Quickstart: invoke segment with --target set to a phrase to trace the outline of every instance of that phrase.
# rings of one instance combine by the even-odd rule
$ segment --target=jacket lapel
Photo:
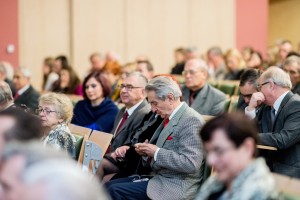
[[[208,84],[205,84],[205,85],[198,94],[194,100],[191,106],[191,107],[196,109],[197,107],[201,107],[205,101],[207,97],[208,91]]]

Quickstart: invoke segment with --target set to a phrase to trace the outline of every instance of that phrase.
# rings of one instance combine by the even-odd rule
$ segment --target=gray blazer
[[[195,109],[198,112],[203,115],[211,115],[215,116],[224,112],[225,106],[226,96],[224,93],[213,87],[208,84],[206,84],[201,90],[196,97],[191,106],[191,108]],[[184,100],[185,102],[189,103],[190,90],[186,87],[183,87],[182,91]]]
[[[111,146],[111,152],[116,150],[115,149],[125,144],[129,144],[135,133],[139,128],[143,125],[145,116],[151,111],[151,107],[150,106],[146,100],[144,100],[134,111],[128,118],[124,123],[116,137],[112,139]],[[111,133],[113,134],[115,131],[121,119],[122,118],[126,108],[124,106],[118,113],[115,120],[113,128]]]
[[[202,173],[203,167],[202,167],[204,156],[202,143],[199,136],[199,132],[204,123],[204,121],[202,117],[185,103],[184,103],[165,128],[162,130],[163,122],[155,132],[150,142],[158,135],[158,139],[156,144],[160,149],[158,152],[156,162],[152,158],[151,166],[155,174],[153,178],[149,180],[147,188],[147,194],[149,198],[154,199],[174,200],[179,199],[193,199],[202,182]]]
[[[274,172],[283,174],[294,177],[300,178],[300,97],[296,94],[289,92],[283,100],[275,117],[275,121],[273,126],[271,128],[270,119],[271,107],[266,105],[262,106],[259,110],[257,114],[257,119],[259,124],[260,132],[259,136],[262,144],[277,147],[279,150],[272,152],[272,163]]]

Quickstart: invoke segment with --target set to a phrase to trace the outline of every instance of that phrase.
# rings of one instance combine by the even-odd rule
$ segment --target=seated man
[[[31,86],[30,81],[31,73],[28,69],[24,68],[20,68],[15,71],[13,81],[14,85],[16,89],[16,93],[14,97],[15,99],[15,104],[19,106],[23,104],[30,108],[33,112],[37,109],[38,103],[39,93]]]
[[[274,172],[293,177],[300,178],[300,122],[300,97],[296,94],[294,94],[290,91],[292,86],[289,75],[281,69],[277,67],[270,67],[262,74],[258,80],[257,88],[259,92],[253,93],[248,107],[245,108],[245,113],[252,118],[257,120],[259,124],[259,135],[261,143],[265,145],[276,147],[279,150],[272,152],[272,158],[271,156],[272,165],[271,167]]]
[[[14,106],[14,102],[12,94],[12,92],[9,85],[5,82],[4,81],[0,81],[0,111],[2,111]]]
[[[185,85],[182,90],[184,101],[187,102],[190,107],[194,109],[198,112],[203,115],[211,115],[215,116],[223,112],[225,108],[226,95],[220,91],[211,86],[206,82],[208,75],[208,69],[206,64],[203,60],[197,59],[193,59],[187,61],[184,68],[183,75],[185,79]]]
[[[230,114],[225,114],[217,117],[208,122],[199,133],[204,143],[204,146],[207,153],[206,156],[207,163],[212,166],[217,175],[211,177],[203,184],[195,200],[224,199],[253,199],[258,200],[277,199],[277,194],[275,188],[275,183],[265,162],[262,158],[255,159],[256,150],[256,146],[258,138],[256,124],[241,113],[234,113]]]
[[[107,188],[113,200],[128,199],[174,199],[193,199],[202,181],[202,168],[204,153],[203,155],[202,144],[198,134],[204,122],[203,118],[197,112],[190,108],[185,102],[180,102],[180,98],[182,94],[180,89],[177,83],[168,77],[162,76],[151,79],[146,88],[149,103],[151,104],[152,110],[165,119],[161,125],[157,128],[149,142],[135,144],[136,152],[143,156],[143,164],[151,166],[154,176],[150,179],[140,179],[133,182],[133,178],[117,179],[107,183]]]
[[[257,92],[256,82],[259,76],[259,74],[258,70],[254,69],[247,69],[241,74],[239,87],[240,89],[240,94],[237,107],[238,110],[244,111],[244,110],[248,105],[250,101],[251,97],[254,92]]]
[[[125,78],[120,86],[120,94],[122,102],[126,106],[120,110],[116,117],[113,129],[111,133],[114,135],[111,144],[110,148],[110,152],[114,152],[117,148],[126,144],[130,144],[131,139],[133,138],[134,134],[143,124],[145,120],[146,115],[150,112],[150,106],[145,99],[145,87],[147,83],[147,79],[139,72],[135,72],[130,74]],[[104,175],[111,174],[119,172],[119,170],[116,166],[116,158],[114,153],[105,155],[105,156],[100,165],[97,172],[98,176],[102,179]],[[107,176],[104,182],[110,179],[112,175],[111,176]]]
[[[299,95],[300,93],[300,57],[293,55],[295,56],[291,56],[286,59],[283,64],[283,68],[289,75],[291,80],[292,86],[292,87],[291,91],[294,93]]]

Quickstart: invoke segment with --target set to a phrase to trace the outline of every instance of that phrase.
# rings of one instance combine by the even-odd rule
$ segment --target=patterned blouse
[[[54,129],[49,132],[48,136],[42,139],[44,145],[49,145],[53,147],[58,150],[64,150],[69,153],[70,156],[75,159],[75,146],[76,140],[74,136],[71,133],[67,125],[63,123],[62,124],[58,124]]]

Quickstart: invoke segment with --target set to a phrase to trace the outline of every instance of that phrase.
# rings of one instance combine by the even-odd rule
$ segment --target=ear
[[[244,152],[244,153],[246,156],[252,158],[255,153],[256,146],[254,140],[251,138],[246,138],[243,143],[244,144],[242,144],[245,151]]]
[[[168,95],[167,93],[167,99],[171,102],[173,102],[175,99],[173,94],[169,93]]]

